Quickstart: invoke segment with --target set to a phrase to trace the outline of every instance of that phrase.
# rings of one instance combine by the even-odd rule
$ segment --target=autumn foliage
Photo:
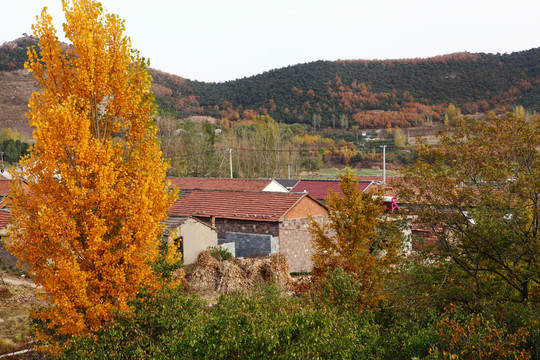
[[[342,194],[338,194],[330,190],[327,200],[327,204],[329,211],[327,223],[321,224],[311,218],[309,228],[312,238],[312,244],[314,249],[313,262],[313,273],[315,282],[322,280],[328,275],[328,271],[339,267],[356,279],[362,285],[356,305],[361,307],[373,305],[383,298],[382,290],[384,282],[388,277],[391,267],[397,260],[399,254],[401,234],[398,230],[397,223],[393,223],[384,213],[384,208],[380,196],[372,194],[364,194],[358,188],[358,181],[352,172],[348,170],[340,176],[341,181],[339,186]]]
[[[527,327],[520,327],[513,332],[509,331],[487,315],[482,313],[469,315],[465,317],[457,311],[455,306],[450,306],[445,312],[437,325],[439,335],[441,339],[440,348],[431,348],[429,359],[521,359],[526,360],[531,358],[531,354],[524,349],[526,342],[530,335]],[[537,319],[533,324],[538,325]]]
[[[538,303],[537,295],[540,282],[540,249],[539,245],[540,215],[540,120],[538,116],[527,117],[509,113],[504,117],[494,117],[488,121],[460,120],[452,131],[440,135],[440,146],[432,147],[423,144],[418,149],[418,161],[404,170],[405,180],[410,186],[399,194],[414,212],[416,226],[421,229],[429,229],[437,239],[441,256],[452,260],[464,273],[470,282],[466,289],[479,298],[498,296],[503,300]]]
[[[131,49],[130,39],[124,36],[124,22],[114,15],[104,13],[100,4],[92,0],[63,1],[66,20],[64,27],[65,35],[72,43],[67,49],[60,44],[46,7],[33,27],[35,36],[39,39],[39,50],[29,49],[28,70],[33,73],[41,89],[33,94],[29,102],[29,116],[36,141],[29,155],[21,162],[22,168],[15,178],[27,184],[26,191],[18,184],[11,191],[11,207],[14,216],[7,247],[25,266],[52,306],[35,313],[35,318],[45,326],[35,335],[38,342],[50,335],[78,335],[96,330],[108,323],[114,311],[129,311],[128,300],[133,297],[141,286],[153,286],[158,282],[151,266],[158,253],[158,237],[161,231],[160,225],[172,200],[163,181],[166,169],[155,137],[156,129],[153,123],[153,95],[150,91],[151,78],[146,69],[147,62]]]

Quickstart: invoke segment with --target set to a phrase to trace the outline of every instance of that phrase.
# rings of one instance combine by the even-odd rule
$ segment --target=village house
[[[289,262],[291,272],[310,271],[312,266],[311,259],[313,252],[311,244],[311,236],[308,230],[308,216],[312,216],[317,221],[325,221],[328,213],[326,206],[306,193],[257,192],[220,190],[207,190],[197,189],[175,202],[169,211],[169,216],[191,216],[217,228],[219,242],[232,241],[240,247],[249,242],[253,249],[253,253],[261,254],[261,246],[256,242],[274,240],[276,243],[274,247],[277,251],[284,254]],[[257,235],[247,239],[240,234],[270,235],[266,240]],[[232,237],[226,233],[236,233],[237,241]]]
[[[195,262],[199,253],[204,250],[218,245],[216,229],[210,225],[195,218],[186,216],[171,216],[164,222],[165,228],[162,234],[164,241],[172,242],[179,247],[182,254],[183,263],[187,265],[191,264]]]

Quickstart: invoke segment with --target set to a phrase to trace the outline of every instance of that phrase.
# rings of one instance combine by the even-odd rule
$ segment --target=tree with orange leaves
[[[358,189],[358,181],[352,170],[347,169],[345,173],[339,176],[341,195],[330,190],[326,200],[329,212],[327,224],[322,224],[310,218],[309,231],[312,236],[312,244],[315,252],[312,257],[313,265],[313,280],[316,284],[324,281],[331,273],[336,268],[342,269],[360,284],[360,290],[359,295],[355,302],[359,309],[377,304],[383,298],[382,289],[390,273],[392,266],[398,261],[403,240],[403,234],[400,229],[401,223],[397,216],[391,218],[384,213],[384,206],[379,194],[371,193],[367,194]]]
[[[167,167],[162,158],[153,120],[154,108],[146,60],[131,48],[130,39],[124,35],[124,21],[117,16],[105,13],[100,3],[93,0],[67,0],[62,2],[66,20],[63,31],[71,43],[68,47],[59,42],[46,7],[33,27],[40,49],[28,49],[29,59],[25,66],[36,78],[41,90],[30,97],[28,113],[36,141],[29,155],[21,162],[22,168],[15,178],[27,184],[26,190],[16,184],[11,193],[11,208],[14,216],[7,247],[25,265],[51,306],[34,313],[35,318],[44,325],[36,335],[36,340],[47,340],[47,336],[78,335],[97,330],[109,322],[114,311],[130,311],[128,302],[142,286],[155,287],[158,281],[151,264],[157,258],[161,224],[174,198],[163,181]]]

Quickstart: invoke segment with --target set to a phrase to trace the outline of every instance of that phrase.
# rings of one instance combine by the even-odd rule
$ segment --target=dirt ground
[[[30,280],[22,276],[12,273],[0,270],[0,354],[3,354],[18,350],[27,348],[32,339],[30,328],[29,308],[42,305],[45,303],[37,297],[35,293],[35,284]]]

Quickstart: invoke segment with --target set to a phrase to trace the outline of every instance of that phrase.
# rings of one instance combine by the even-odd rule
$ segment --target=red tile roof
[[[258,221],[267,221],[274,222],[279,221],[304,197],[310,195],[299,193],[263,192],[251,192],[216,190],[195,190],[185,197],[175,202],[169,211],[169,215],[203,217],[210,217]]]
[[[341,190],[339,187],[340,180],[301,180],[289,191],[294,192],[303,192],[305,191],[313,197],[319,200],[323,200],[327,198],[328,192],[331,188],[336,194],[341,194]],[[358,185],[358,189],[363,192],[373,183],[370,181],[359,181]]]
[[[7,196],[10,191],[10,181],[12,180],[5,180],[1,179],[0,182],[0,196]]]
[[[263,191],[272,181],[272,179],[241,179],[219,178],[201,178],[179,177],[168,177],[164,180],[171,180],[171,187],[178,187],[181,189],[200,189],[223,190],[254,191]]]
[[[12,218],[12,214],[10,212],[2,210],[0,210],[0,229],[1,229],[5,228],[8,224],[10,219]]]

